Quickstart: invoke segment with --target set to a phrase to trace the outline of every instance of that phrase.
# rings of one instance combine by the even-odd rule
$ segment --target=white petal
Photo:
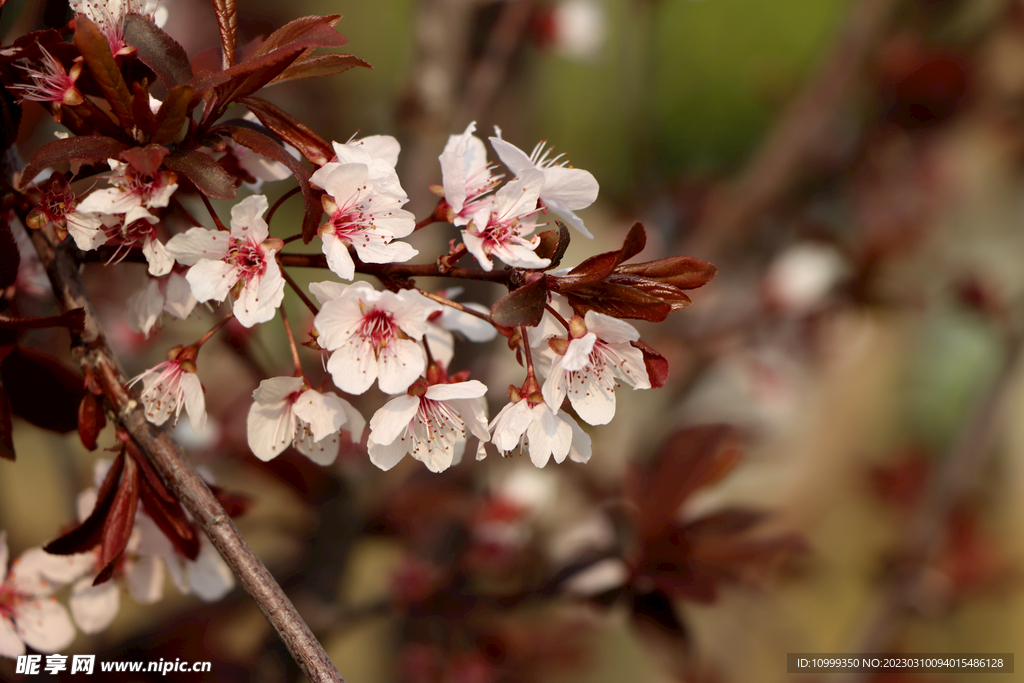
[[[563,412],[559,412],[559,417],[570,425],[573,433],[572,442],[569,454],[570,459],[575,462],[582,463],[587,463],[591,457],[592,453],[592,446],[591,437],[578,424],[573,418]]]
[[[329,173],[322,177],[321,185],[329,195],[333,197],[340,207],[344,207],[354,198],[360,196],[368,181],[369,169],[367,165],[358,163],[341,164],[332,169]],[[322,173],[322,169],[316,173]]]
[[[470,381],[456,383],[431,385],[427,390],[425,394],[426,398],[439,401],[445,401],[455,399],[462,399],[477,398],[486,395],[487,387],[483,383],[477,380],[468,380]]]
[[[495,338],[497,331],[492,324],[476,316],[445,306],[442,310],[442,314],[436,323],[445,329],[458,332],[473,342],[486,342]],[[491,313],[488,308],[474,302],[464,304],[469,308],[485,314]]]
[[[304,382],[301,377],[273,377],[261,381],[260,385],[252,394],[253,398],[257,403],[265,405],[277,403],[282,401],[293,393],[301,389]]]
[[[339,439],[337,433],[332,433],[319,441],[313,441],[304,430],[298,430],[294,443],[297,450],[315,463],[322,466],[329,466],[336,460],[339,450]]]
[[[510,219],[534,211],[537,207],[537,201],[544,182],[544,174],[540,171],[532,168],[524,171],[516,178],[501,188],[495,195],[495,206],[493,210],[504,220]]]
[[[143,556],[132,562],[126,562],[124,576],[129,592],[135,600],[143,604],[150,604],[162,600],[165,574],[163,561],[157,557],[151,556]]]
[[[283,302],[285,283],[277,263],[273,258],[269,257],[266,266],[266,270],[261,277],[251,279],[242,290],[232,309],[237,319],[243,326],[248,327],[271,320],[276,316],[277,307]]]
[[[240,272],[234,265],[218,260],[200,260],[188,270],[186,278],[191,287],[192,293],[198,302],[215,301],[224,301],[231,289],[240,277]]]
[[[250,237],[257,243],[262,243],[267,237],[269,233],[267,225],[262,216],[268,210],[268,201],[264,195],[251,195],[232,207],[231,214],[231,236],[236,238],[244,236]]]
[[[405,242],[395,241],[385,244],[373,241],[366,243],[358,242],[354,245],[359,258],[366,263],[405,263],[420,252]]]
[[[144,242],[142,250],[148,262],[149,266],[148,270],[150,275],[157,277],[163,276],[170,272],[174,264],[174,260],[160,241],[149,236]]]
[[[392,443],[386,444],[379,444],[374,441],[371,431],[371,436],[367,444],[368,452],[371,462],[382,470],[387,471],[394,467],[407,454],[410,444],[407,440],[397,439]]]
[[[376,381],[378,373],[378,361],[368,342],[363,344],[354,341],[349,344],[335,351],[328,360],[327,367],[336,386],[346,393],[357,395],[364,393]]]
[[[371,430],[370,441],[380,445],[392,444],[403,434],[417,413],[420,405],[420,398],[412,396],[404,395],[393,399],[380,408],[373,416],[370,421]]]
[[[167,251],[181,264],[191,266],[204,259],[219,260],[224,257],[228,249],[229,239],[227,233],[220,231],[213,231],[200,227],[194,227],[183,233],[173,236],[166,245]]]
[[[89,251],[97,248],[107,242],[108,238],[103,229],[103,225],[98,216],[94,214],[83,213],[77,210],[66,218],[66,226],[78,248],[84,251]]]
[[[247,435],[250,448],[260,460],[269,461],[286,449],[292,442],[295,431],[295,417],[286,401],[267,404],[253,403],[247,417]]]
[[[601,425],[609,423],[614,416],[616,403],[614,391],[605,388],[600,382],[591,381],[581,386],[574,384],[571,377],[569,390],[567,394],[572,405],[581,419],[592,425]]]
[[[349,286],[344,284],[331,281],[323,281],[325,282],[311,283],[309,286],[309,291],[316,299],[321,306],[325,305],[327,302],[339,297],[347,291]]]
[[[350,433],[351,441],[355,444],[361,443],[366,425],[366,420],[358,410],[347,401],[343,399],[338,399],[345,405],[343,406],[346,416],[346,421],[343,428]]]
[[[424,338],[425,343],[428,344],[431,354],[435,361],[448,368],[454,356],[454,337],[451,333],[435,324],[430,324]]]
[[[571,211],[575,211],[588,207],[596,201],[599,191],[598,183],[592,174],[582,169],[555,166],[544,169],[545,182],[541,194],[542,199],[549,205],[556,204],[561,208]]]
[[[76,632],[66,608],[54,599],[45,597],[45,599],[33,600],[19,604],[14,619],[16,628],[25,644],[43,653],[53,653],[67,648],[75,638]]]
[[[405,391],[425,371],[426,363],[424,352],[420,345],[410,340],[400,339],[395,339],[380,351],[380,355],[378,359],[378,380],[379,388],[386,393],[393,394]]]
[[[561,367],[563,371],[572,372],[578,371],[587,367],[590,363],[590,355],[593,349],[597,339],[596,335],[591,332],[580,338],[570,340],[565,353],[562,358]]]
[[[548,407],[553,411],[557,411],[560,409],[565,397],[567,389],[567,384],[564,371],[561,368],[562,357],[557,357],[551,367],[549,374],[542,387],[542,394]]]
[[[633,325],[607,315],[592,310],[587,312],[584,320],[589,331],[594,333],[605,342],[614,343],[625,343],[639,340],[640,334]]]
[[[148,337],[150,332],[157,321],[164,308],[164,296],[160,289],[158,280],[150,279],[146,287],[134,293],[128,300],[126,317],[128,325],[131,329]]]
[[[470,254],[474,256],[480,265],[482,269],[489,272],[493,269],[493,264],[488,255],[485,249],[483,239],[468,230],[463,230],[462,233],[463,240]]]
[[[98,633],[106,629],[113,621],[119,611],[120,603],[120,590],[115,581],[109,581],[98,586],[92,586],[93,578],[88,577],[82,579],[75,584],[69,600],[69,605],[73,621],[83,633],[90,634]]]
[[[573,435],[571,426],[556,416],[545,404],[534,409],[540,413],[537,420],[533,421],[527,431],[530,447],[530,454],[533,464],[538,467],[543,467],[546,463],[549,456],[553,455],[557,463],[563,462],[570,449]],[[534,453],[539,445],[541,450]]]
[[[528,155],[517,147],[506,141],[500,138],[500,131],[497,137],[490,137],[489,139],[495,151],[502,162],[515,176],[519,176],[526,170],[535,168]]]
[[[16,631],[12,622],[0,615],[0,657],[5,657],[13,659],[25,654],[25,645]]]
[[[188,567],[190,584],[196,595],[205,601],[210,602],[221,600],[234,586],[234,577],[230,569],[213,546],[203,538],[200,552],[195,562],[189,562]]]
[[[534,419],[533,412],[525,398],[519,401],[506,404],[493,419],[490,426],[492,431],[491,441],[500,451],[509,452],[519,445],[521,437]]]
[[[191,291],[191,287],[183,275],[172,272],[167,279],[164,289],[164,310],[180,319],[186,319],[195,307],[197,302]]]
[[[34,562],[38,562],[40,574],[47,580],[53,583],[61,585],[69,584],[93,569],[96,561],[93,552],[79,553],[72,555],[52,555],[39,548],[27,550],[22,556],[22,562],[31,552]]]
[[[345,409],[347,402],[332,393],[323,393],[310,389],[301,394],[294,403],[293,410],[296,416],[308,424],[314,441],[320,441],[330,434],[337,433],[348,417]]]
[[[332,233],[325,233],[322,238],[322,250],[326,257],[329,269],[343,279],[352,280],[355,274],[355,265],[349,252],[347,243],[342,240]]]
[[[183,372],[181,380],[181,387],[183,391],[184,406],[189,418],[192,429],[196,434],[201,434],[205,428],[207,419],[204,392],[200,381],[197,375],[191,372]]]
[[[349,343],[352,336],[356,331],[363,318],[359,305],[359,294],[363,292],[362,288],[343,291],[339,296],[322,302],[322,307],[319,313],[315,316],[314,325],[319,334],[318,343],[324,348],[330,350],[336,350]],[[326,289],[322,289],[325,294],[333,293]]]
[[[109,188],[93,191],[77,205],[78,212],[104,214],[109,215],[126,213],[132,209],[141,207],[142,201],[140,195],[124,192],[118,188]]]

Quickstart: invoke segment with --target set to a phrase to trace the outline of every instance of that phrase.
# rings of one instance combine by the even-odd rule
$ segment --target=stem
[[[422,277],[444,277],[492,282],[506,285],[511,282],[512,270],[508,269],[488,271],[472,268],[454,268],[443,272],[437,263],[416,265],[390,263],[386,264],[371,264],[355,261],[355,272],[374,276],[382,280],[391,281]],[[317,268],[328,269],[326,257],[322,254],[279,253],[277,257],[282,266]]]
[[[171,197],[171,201],[174,207],[180,212],[191,222],[193,226],[200,226],[202,225],[184,206],[176,196],[172,195]]]
[[[319,308],[312,301],[302,290],[294,280],[285,270],[283,266],[284,264],[279,262],[282,277],[314,315],[319,314]]]
[[[546,310],[554,316],[565,328],[567,332],[571,332],[570,323],[564,319],[551,305],[546,303],[545,306]]]
[[[169,488],[199,524],[279,635],[303,672],[314,683],[343,682],[342,678],[306,624],[274,578],[246,542],[213,494],[169,434],[146,420],[143,406],[133,398],[125,386],[127,379],[117,359],[106,343],[96,314],[86,294],[77,263],[57,242],[54,237],[40,230],[31,235],[41,262],[45,266],[55,293],[65,311],[81,307],[85,313],[84,334],[73,339],[73,354],[85,371],[96,373],[111,413],[136,442]]]
[[[416,224],[414,228],[414,232],[419,230],[436,222],[438,222],[435,218],[433,212],[431,215]]]
[[[209,199],[205,195],[200,192],[199,194],[206,207],[217,227],[221,231],[229,231],[229,229],[224,225],[214,209]]]
[[[278,208],[288,199],[298,193],[302,189],[299,187],[295,187],[280,197],[270,209],[267,215],[266,221],[269,226],[274,215]]]
[[[287,244],[293,242],[302,238],[304,236],[300,233],[281,239],[283,244]]]
[[[479,318],[493,325],[493,321],[489,315],[470,308],[460,303],[447,299],[436,294],[419,288],[416,288],[423,296],[436,302]]]
[[[193,345],[198,349],[232,319],[235,317],[231,314],[219,321]]]
[[[296,377],[304,376],[295,340],[291,326],[286,313],[283,302],[279,309],[282,320],[288,339],[291,352],[295,366],[296,373]]]

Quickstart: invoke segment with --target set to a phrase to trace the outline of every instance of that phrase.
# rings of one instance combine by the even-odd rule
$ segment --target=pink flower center
[[[365,313],[360,323],[358,332],[364,339],[368,339],[378,349],[385,346],[397,336],[397,327],[392,314],[386,311],[374,308]]]
[[[414,430],[415,436],[418,440],[432,441],[437,440],[451,442],[465,438],[466,434],[461,414],[446,402],[421,397]]]
[[[373,215],[367,211],[362,203],[352,202],[346,206],[335,211],[329,221],[330,228],[334,235],[348,244],[352,244],[358,241],[368,243],[374,235],[370,232],[376,230],[373,219]],[[372,198],[367,198],[367,202],[372,201]]]
[[[241,239],[237,238],[231,238],[227,252],[223,260],[237,267],[242,273],[242,278],[249,279],[263,275],[268,267],[261,247],[250,238]]]
[[[138,219],[125,226],[123,223],[103,229],[109,239],[113,239],[125,245],[133,245],[139,242],[144,242],[146,238],[154,237],[156,232],[156,226],[145,219]]]
[[[143,203],[148,205],[149,200],[163,188],[167,184],[166,179],[163,174],[158,173],[156,177],[152,177],[139,174],[127,167],[124,177],[118,182],[118,186],[124,193],[138,195],[143,198]]]
[[[65,185],[61,187],[54,183],[44,195],[40,207],[46,216],[51,221],[59,221],[72,211],[76,201],[76,196],[69,186]]]

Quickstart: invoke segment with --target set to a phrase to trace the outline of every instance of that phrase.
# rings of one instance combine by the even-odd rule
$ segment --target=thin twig
[[[227,227],[223,223],[217,214],[209,199],[203,194],[199,192],[199,195],[206,207],[219,231],[229,231]]]
[[[288,199],[301,191],[301,187],[297,186],[280,197],[270,209],[267,215],[266,221],[269,226],[275,213],[282,204]]]
[[[132,397],[125,386],[127,379],[116,357],[108,346],[79,274],[78,265],[48,231],[36,230],[31,235],[40,259],[47,271],[54,291],[64,309],[82,308],[85,312],[85,327],[82,335],[73,340],[73,354],[86,372],[94,372],[99,380],[111,412],[144,452],[165,483],[199,524],[284,642],[292,655],[309,680],[320,683],[344,681],[314,636],[274,578],[249,546],[201,477],[197,473],[174,440],[163,429],[148,422],[141,404]]]
[[[476,317],[489,323],[494,326],[494,322],[488,314],[477,311],[462,304],[448,299],[429,291],[417,288],[420,293],[426,297],[434,301],[443,305]]]
[[[313,314],[315,315],[319,313],[319,309],[305,293],[292,277],[288,274],[284,268],[284,264],[280,263],[281,266],[280,271],[282,276],[285,281]]]

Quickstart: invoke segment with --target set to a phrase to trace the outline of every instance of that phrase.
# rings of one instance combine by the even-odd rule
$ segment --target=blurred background
[[[347,681],[431,683],[673,681],[729,682],[786,680],[786,652],[1024,653],[1024,596],[1019,579],[1024,552],[1024,335],[1024,4],[1018,0],[570,0],[559,2],[453,0],[239,3],[240,45],[302,15],[339,13],[348,50],[374,67],[268,89],[266,96],[329,140],[388,133],[402,141],[399,174],[418,218],[430,214],[446,139],[475,119],[481,138],[500,125],[505,138],[527,151],[542,138],[599,179],[601,196],[582,216],[596,239],[573,239],[565,264],[619,247],[632,222],[643,222],[649,239],[642,261],[681,253],[713,262],[719,275],[663,324],[638,324],[644,340],[669,359],[669,381],[661,390],[619,393],[615,421],[592,429],[593,460],[535,469],[526,458],[490,456],[435,476],[409,458],[388,474],[376,471],[360,444],[345,444],[334,467],[319,468],[292,451],[265,465],[247,452],[244,418],[259,380],[291,371],[281,326],[228,330],[199,357],[212,424],[200,438],[183,421],[175,432],[221,485],[253,500],[238,525],[285,587]],[[213,675],[178,674],[182,680],[298,681],[298,672],[250,599],[239,590],[208,605],[168,588],[163,602],[142,608],[127,596],[111,629],[75,640],[73,651],[107,658],[211,660]],[[50,540],[73,519],[75,495],[91,484],[94,459],[77,440],[17,422],[18,463],[0,463],[0,520],[13,554]],[[124,323],[125,300],[145,281],[143,266],[124,264],[115,282],[102,266],[88,266],[85,277],[129,375],[156,364],[173,344],[192,342],[216,317],[207,310],[143,339]],[[453,366],[489,384],[492,416],[521,372],[499,339],[488,346],[461,344]],[[164,0],[170,32],[192,57],[219,44],[212,9],[203,0]],[[40,25],[61,26],[70,18],[65,2],[9,1],[3,11],[4,43]],[[26,109],[19,146],[26,157],[57,130],[42,110]],[[978,674],[849,674],[860,681],[974,681]],[[456,230],[440,224],[413,236],[422,256],[445,251]],[[273,227],[282,238],[297,231],[300,204],[288,202]],[[62,332],[38,331],[31,339],[43,350],[67,349]],[[374,390],[354,401],[368,419],[385,398]],[[459,298],[489,304],[501,293],[484,284]],[[284,304],[304,331],[312,324],[290,293]],[[313,352],[302,359],[310,376],[325,377]],[[292,187],[286,181],[263,186],[272,201]],[[327,278],[294,270],[302,284]],[[0,660],[0,677],[13,677],[12,663]],[[39,310],[51,305],[41,287]]]

